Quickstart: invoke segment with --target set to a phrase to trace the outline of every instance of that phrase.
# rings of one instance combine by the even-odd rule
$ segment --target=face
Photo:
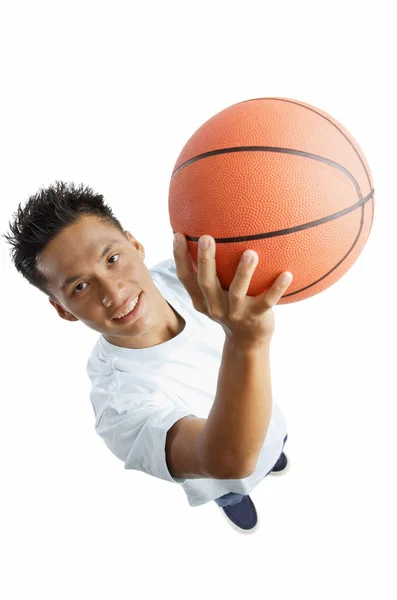
[[[49,299],[50,304],[54,307],[61,318],[70,321],[81,321],[90,328],[104,335],[105,339],[115,345],[128,348],[146,348],[160,344],[174,337],[183,329],[184,320],[166,301],[154,284],[149,271],[144,263],[145,253],[143,246],[127,231],[123,233],[116,228],[103,223],[96,216],[82,216],[79,221],[64,229],[57,238],[52,240],[41,254],[37,267],[47,278],[49,291],[56,297],[59,302]],[[141,293],[135,312],[123,322],[113,318],[125,304],[134,298]]]

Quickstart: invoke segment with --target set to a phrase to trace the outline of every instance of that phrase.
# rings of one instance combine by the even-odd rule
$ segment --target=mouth
[[[115,317],[110,320],[113,322],[122,324],[125,323],[130,322],[134,320],[140,316],[142,305],[142,298],[143,292],[141,291],[138,297],[138,301],[134,307],[129,313],[124,316],[120,318],[115,318]]]

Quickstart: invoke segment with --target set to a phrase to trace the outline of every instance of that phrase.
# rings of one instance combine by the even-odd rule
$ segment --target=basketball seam
[[[345,133],[340,129],[340,127],[329,118],[319,112],[313,106],[313,108],[301,103],[298,101],[282,98],[272,98],[281,101],[294,104],[311,111],[330,123],[334,127],[336,128],[338,132],[342,134],[351,146],[359,159],[362,165],[368,180],[368,182],[370,189],[373,189],[370,175],[362,158],[360,154],[355,146]],[[371,232],[374,218],[374,203],[372,199],[372,215],[370,228],[369,233]]]
[[[180,170],[199,160],[222,154],[241,152],[268,152],[292,154],[305,158],[319,161],[329,165],[340,170],[351,178],[359,190],[358,184],[353,176],[346,168],[332,160],[315,154],[299,150],[289,148],[261,146],[238,146],[236,147],[223,148],[206,152],[191,158],[180,165],[171,175],[171,181]]]
[[[371,178],[363,161],[360,154],[357,150],[355,146],[352,142],[342,130],[331,119],[324,115],[319,112],[313,107],[308,106],[303,103],[296,100],[289,99],[278,97],[261,97],[259,98],[251,99],[237,103],[237,105],[245,103],[252,102],[258,100],[275,100],[284,102],[294,104],[310,111],[316,114],[320,117],[326,120],[342,134],[351,146],[359,159],[363,167],[367,177],[370,189],[372,185]]]
[[[213,238],[217,244],[243,242],[280,236],[282,235],[286,235],[323,224],[341,217],[357,209],[361,206],[363,206],[372,198],[374,191],[372,190],[364,199],[360,198],[359,202],[342,210],[317,220],[313,221],[289,228],[263,233],[244,236],[237,236],[226,238]],[[193,236],[185,235],[186,239],[190,241],[197,242],[200,236]]]
[[[368,183],[371,189],[372,183],[369,174],[360,154],[357,150],[355,146],[352,142],[342,130],[330,119],[316,110],[297,101],[281,98],[273,98],[275,99],[294,104],[300,106],[305,109],[309,110],[313,112],[322,118],[327,121],[338,130],[338,132],[342,134],[351,146],[359,159],[362,165],[368,180]]]
[[[231,238],[214,238],[216,243],[227,243],[243,241],[249,241],[255,239],[260,239],[273,236],[293,233],[292,229],[297,231],[320,224],[327,222],[329,220],[334,220],[330,217],[339,218],[348,212],[359,208],[360,205],[362,210],[359,230],[357,236],[351,247],[345,255],[332,269],[315,281],[306,286],[288,294],[284,294],[281,299],[298,294],[312,287],[330,275],[338,266],[344,262],[359,240],[363,226],[365,205],[372,197],[374,192],[372,191],[364,199],[359,201],[353,208],[351,207],[340,212],[344,214],[335,213],[336,216],[327,217],[321,220],[302,225],[295,228],[291,228],[277,232],[271,232],[263,234],[258,234],[250,236],[239,236]],[[185,235],[187,240],[197,242],[199,237]]]
[[[353,249],[357,243],[361,234],[363,226],[364,218],[364,212],[365,208],[362,204],[362,211],[360,225],[358,233],[356,238],[351,247],[342,259],[328,272],[317,280],[306,286],[288,294],[285,294],[281,297],[283,298],[295,295],[302,292],[311,287],[315,285],[330,275],[338,266],[344,262]]]

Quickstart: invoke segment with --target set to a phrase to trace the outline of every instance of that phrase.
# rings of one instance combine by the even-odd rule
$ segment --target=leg
[[[231,492],[229,493],[224,495],[219,498],[215,499],[215,502],[221,507],[234,505],[240,502],[244,497],[244,495]]]

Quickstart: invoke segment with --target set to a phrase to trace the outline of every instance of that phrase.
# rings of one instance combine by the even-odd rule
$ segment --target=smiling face
[[[85,215],[72,225],[66,228],[48,244],[40,256],[37,268],[47,277],[49,290],[57,298],[58,302],[49,299],[61,318],[71,321],[81,321],[90,328],[104,335],[105,339],[115,345],[128,348],[145,348],[157,345],[175,337],[184,328],[184,320],[166,301],[154,284],[151,275],[144,262],[145,254],[143,246],[127,231],[123,233],[111,225],[101,222],[100,218],[92,215]],[[121,312],[121,307],[142,292],[135,319],[133,315],[125,322],[114,320],[114,315]]]

